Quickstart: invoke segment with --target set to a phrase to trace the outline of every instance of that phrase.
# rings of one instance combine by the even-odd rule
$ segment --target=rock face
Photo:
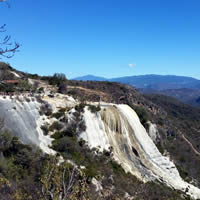
[[[81,133],[80,137],[87,141],[90,147],[98,147],[101,151],[112,149],[113,157],[126,171],[131,173],[144,182],[157,180],[173,188],[184,192],[195,199],[200,199],[200,189],[186,182],[180,177],[179,173],[174,164],[169,158],[162,155],[154,144],[153,140],[157,134],[156,126],[152,124],[148,134],[142,125],[136,113],[129,106],[121,104],[119,105],[105,103],[101,105],[101,111],[95,113],[91,113],[86,106],[83,114],[86,125],[86,132]],[[43,102],[38,102],[35,98],[17,97],[4,97],[0,96],[1,127],[10,130],[15,135],[19,137],[22,142],[27,144],[31,143],[37,145],[45,152],[51,154],[55,154],[55,151],[49,148],[52,140],[49,136],[45,136],[41,130],[41,126],[46,123],[52,123],[45,115],[40,116],[40,108]],[[44,97],[43,100],[50,104],[54,112],[57,112],[59,108],[66,107],[73,108],[78,102],[66,96],[60,95],[54,98]]]
[[[40,116],[39,110],[40,110],[41,103],[37,102],[36,99],[31,100],[31,99],[28,100],[21,96],[17,97],[10,98],[9,96],[5,96],[5,98],[1,97],[0,98],[0,108],[1,118],[2,128],[6,129],[10,131],[21,140],[21,142],[25,143],[26,144],[33,144],[39,146],[44,152],[49,153],[54,153],[54,151],[49,148],[48,145],[50,145],[52,139],[48,136],[44,136],[42,131],[41,129],[41,125],[46,121],[46,117],[44,116]]]
[[[16,136],[20,139],[22,143],[29,144],[33,144],[40,147],[45,153],[50,154],[55,154],[56,152],[49,147],[53,139],[48,135],[44,136],[41,126],[47,123],[50,124],[52,123],[53,119],[50,119],[46,116],[40,114],[40,109],[44,101],[51,107],[53,112],[57,112],[59,108],[68,106],[69,107],[73,107],[76,103],[74,99],[68,96],[64,95],[57,94],[55,98],[51,98],[47,96],[44,96],[41,101],[38,102],[36,97],[29,97],[25,94],[22,95],[16,96],[9,97],[11,96],[0,96],[0,111],[1,115],[0,120],[0,128],[10,130],[10,132]]]
[[[152,124],[151,122],[148,122],[148,128],[149,126],[148,131],[148,133],[150,137],[153,141],[155,144],[160,138],[160,136],[158,132],[156,124]]]
[[[157,179],[159,181],[164,183],[173,188],[184,192],[189,195],[193,198],[196,199],[200,198],[200,189],[186,182],[181,178],[177,169],[174,164],[169,158],[162,155],[159,151],[141,123],[137,115],[129,106],[125,105],[110,105],[108,104],[101,107],[100,113],[92,114],[86,107],[84,114],[87,130],[82,133],[80,137],[87,141],[90,147],[96,147],[100,146],[100,149],[109,149],[110,146],[112,146],[114,159],[126,170],[124,171],[130,172],[136,176],[140,179],[145,182]]]

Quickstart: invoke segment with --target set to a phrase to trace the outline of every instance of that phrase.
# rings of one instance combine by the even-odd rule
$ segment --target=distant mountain
[[[75,80],[90,81],[106,81],[107,79],[103,77],[100,77],[91,75],[87,75],[85,76],[79,77],[72,79]]]
[[[185,88],[196,89],[200,89],[200,80],[194,78],[181,76],[169,75],[146,75],[132,76],[115,78],[107,79],[103,77],[98,77],[91,75],[86,75],[88,76],[79,77],[74,79],[74,80],[91,81],[107,81],[118,82],[131,85],[137,88],[144,88],[153,90],[157,90],[178,89]]]
[[[181,76],[169,75],[146,75],[132,76],[107,79],[103,77],[99,77],[91,75],[86,75],[88,76],[79,77],[73,80],[92,81],[106,81],[117,82],[127,84],[135,87],[145,94],[161,94],[173,97],[187,104],[189,104],[195,106],[200,106],[200,80],[190,77]]]
[[[195,79],[190,77],[179,76],[171,75],[143,75],[139,76],[133,76],[117,78],[110,79],[110,81],[118,82],[128,84],[136,87],[137,88],[144,88],[156,90],[178,89],[183,88],[187,88],[200,89],[200,80]]]

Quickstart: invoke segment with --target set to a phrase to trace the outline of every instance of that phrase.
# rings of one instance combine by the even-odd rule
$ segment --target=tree
[[[66,94],[67,92],[67,86],[66,82],[63,82],[59,84],[58,88],[58,92],[62,94]]]
[[[66,74],[60,73],[56,73],[51,77],[49,77],[49,84],[52,85],[56,85],[58,88],[61,83],[65,83],[67,80],[66,76],[64,75]]]
[[[17,52],[19,47],[20,47],[19,43],[15,42],[11,42],[11,36],[6,34],[0,38],[0,60],[2,57],[9,58],[13,57],[16,52]],[[6,31],[6,24],[4,24],[0,26],[0,34],[5,33]],[[9,5],[7,1],[8,0],[0,0],[0,3],[2,3],[2,2],[7,4],[9,8]]]
[[[46,200],[75,200],[79,199],[84,200],[88,200],[88,188],[87,179],[84,173],[78,168],[76,166],[66,162],[58,164],[58,158],[56,157],[50,157],[50,160],[46,162],[46,163],[43,167],[43,175],[41,178],[42,189],[43,199]]]

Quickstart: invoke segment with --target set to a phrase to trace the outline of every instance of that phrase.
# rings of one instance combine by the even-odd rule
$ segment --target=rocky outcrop
[[[200,198],[200,189],[186,182],[181,178],[177,169],[173,162],[169,158],[162,155],[159,151],[155,145],[153,141],[149,136],[145,129],[140,122],[137,115],[129,106],[125,105],[118,105],[108,104],[101,107],[101,112],[93,114],[86,108],[84,114],[87,130],[81,134],[81,137],[88,142],[88,144],[91,148],[100,146],[100,149],[108,149],[111,145],[114,159],[128,172],[130,172],[136,176],[140,179],[145,182],[153,180],[157,180],[166,184],[172,188],[179,190],[185,193],[195,199]]]
[[[43,132],[41,129],[42,124],[47,120],[46,116],[41,116],[39,110],[40,112],[40,108],[41,104],[34,98],[30,98],[22,96],[14,97],[4,96],[3,98],[1,95],[0,100],[0,109],[1,117],[2,129],[7,129],[20,139],[22,143],[29,144],[33,144],[40,147],[44,152],[49,153],[53,153],[55,152],[48,147],[51,143],[52,139],[48,136],[44,136]]]

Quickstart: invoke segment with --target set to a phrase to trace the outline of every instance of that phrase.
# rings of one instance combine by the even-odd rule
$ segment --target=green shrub
[[[118,174],[119,173],[125,173],[123,168],[120,166],[122,165],[120,165],[115,161],[111,160],[110,163],[111,166],[114,171],[114,172]]]
[[[83,103],[81,103],[75,106],[75,110],[80,113],[84,111],[84,107],[87,106]]]
[[[164,149],[161,143],[162,142],[158,142],[156,145],[156,146],[161,154],[165,153],[164,152]]]
[[[42,125],[41,128],[43,132],[44,135],[48,135],[48,127],[45,123],[45,125]]]
[[[40,87],[38,91],[40,93],[44,92],[44,88],[42,87]]]
[[[188,172],[187,172],[182,168],[184,167],[182,167],[178,165],[179,166],[176,166],[179,172],[181,177],[185,180],[188,178]]]
[[[138,116],[142,124],[145,125],[146,122],[150,120],[150,117],[146,110],[143,108],[138,106],[134,106],[134,109]]]
[[[65,113],[61,112],[57,111],[59,112],[53,113],[51,117],[53,117],[57,119],[61,118],[64,114]]]
[[[94,105],[90,105],[89,103],[88,108],[92,113],[96,113],[100,111],[101,109],[100,105],[96,106]]]
[[[60,130],[63,128],[63,125],[60,123],[56,121],[54,122],[53,123],[49,128],[49,131],[52,132],[55,130],[59,131]]]
[[[86,129],[85,121],[83,120],[79,122],[78,126],[79,130],[79,134],[81,132],[84,132]]]
[[[47,104],[49,103],[45,103],[41,105],[40,108],[40,112],[39,110],[40,115],[44,115],[48,116],[52,115],[52,110],[51,105]],[[38,100],[41,98],[36,99]],[[42,101],[41,103],[43,103]]]

